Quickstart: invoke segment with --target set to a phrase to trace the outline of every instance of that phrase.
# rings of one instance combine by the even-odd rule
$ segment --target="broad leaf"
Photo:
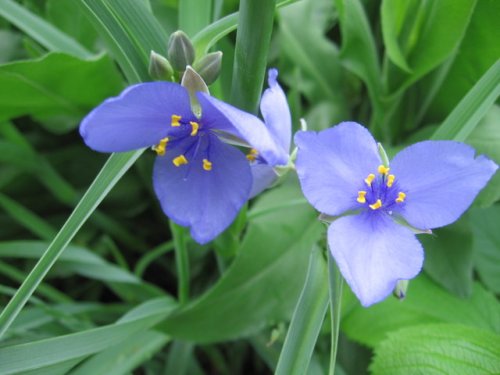
[[[449,374],[472,375],[491,375],[500,373],[500,336],[487,331],[464,326],[448,324],[435,324],[412,327],[390,334],[388,339],[384,341],[376,348],[374,361],[371,367],[373,375],[415,375],[419,374],[434,375]]]

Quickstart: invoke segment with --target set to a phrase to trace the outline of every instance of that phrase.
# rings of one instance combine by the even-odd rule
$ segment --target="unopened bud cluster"
[[[195,50],[189,37],[183,32],[179,30],[173,33],[169,39],[167,49],[167,58],[154,51],[151,51],[149,68],[149,72],[152,78],[156,80],[165,80],[172,81],[177,77],[181,77],[189,66],[193,68],[205,82],[208,86],[218,78],[220,73],[222,57],[222,52],[219,51],[207,54],[195,62]]]

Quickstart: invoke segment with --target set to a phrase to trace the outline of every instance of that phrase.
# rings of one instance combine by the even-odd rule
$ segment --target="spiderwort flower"
[[[86,116],[80,127],[80,132],[86,144],[94,150],[104,152],[122,152],[151,146],[158,156],[155,162],[153,173],[153,185],[163,210],[174,222],[191,228],[191,235],[199,243],[209,242],[224,230],[232,221],[249,196],[252,184],[252,176],[246,156],[238,149],[221,141],[220,137],[238,139],[260,150],[263,158],[269,163],[277,163],[279,152],[264,124],[256,117],[201,92],[196,94],[201,110],[201,117],[192,113],[188,91],[180,84],[168,82],[150,82],[130,86],[117,97],[108,99]]]
[[[416,276],[421,269],[423,261],[423,249],[410,227],[426,230],[447,225],[457,220],[469,206],[497,169],[497,164],[483,156],[474,157],[474,149],[464,144],[452,141],[424,141],[408,147],[397,154],[389,165],[384,165],[377,148],[377,144],[369,132],[361,125],[351,122],[344,122],[332,128],[319,132],[298,132],[295,138],[298,150],[296,165],[302,189],[309,202],[319,211],[332,216],[342,215],[331,223],[328,229],[328,241],[331,252],[348,284],[365,307],[380,301],[390,294],[399,280],[407,280]]]
[[[251,193],[251,197],[255,196],[271,185],[278,177],[273,167],[285,165],[289,162],[289,153],[291,142],[291,116],[287,100],[285,94],[277,81],[278,73],[277,69],[269,69],[268,74],[268,83],[269,87],[264,92],[261,98],[260,105],[260,110],[265,123],[266,127],[275,146],[274,149],[275,155],[274,162],[270,162],[263,157],[258,150],[254,148],[247,154],[247,158],[250,162],[253,178],[253,183]]]

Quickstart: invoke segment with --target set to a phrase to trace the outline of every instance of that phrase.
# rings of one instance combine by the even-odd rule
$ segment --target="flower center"
[[[203,133],[201,124],[196,121],[186,121],[182,119],[182,116],[175,114],[171,116],[170,130],[167,137],[160,139],[159,143],[151,148],[156,152],[158,156],[163,156],[166,154],[167,146],[171,145],[177,148],[184,149],[182,153],[172,159],[172,162],[176,167],[180,167],[189,164],[189,160],[195,159],[200,149],[200,144]],[[202,150],[206,154],[202,161],[200,166],[206,171],[212,171],[212,163],[209,159],[208,154],[208,146]],[[195,141],[190,137],[198,137]]]
[[[364,184],[367,188],[359,191],[356,200],[359,203],[370,208],[371,210],[388,209],[395,204],[400,205],[404,203],[406,198],[406,194],[398,189],[396,176],[392,174],[389,174],[391,168],[381,165],[377,169],[377,174],[370,173],[364,180]]]

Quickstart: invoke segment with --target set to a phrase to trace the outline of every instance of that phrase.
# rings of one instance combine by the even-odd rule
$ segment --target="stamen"
[[[358,194],[357,201],[360,203],[366,203],[366,196],[367,192],[365,191],[359,191]]]
[[[190,134],[192,136],[196,136],[198,132],[199,128],[199,124],[197,122],[191,121],[190,124],[192,128],[192,130]]]
[[[152,147],[152,150],[156,152],[158,156],[162,156],[165,155],[166,149],[167,144],[169,140],[169,137],[164,137],[166,138],[161,139],[158,145]]]
[[[182,154],[173,159],[172,161],[175,166],[178,167],[182,165],[188,164],[188,159],[187,161],[186,157]]]
[[[203,159],[203,169],[207,171],[211,171],[212,169],[212,163],[207,159]]]
[[[395,179],[395,175],[392,175],[392,174],[387,177],[387,187],[391,188],[393,184]]]
[[[401,192],[398,193],[398,198],[395,199],[396,203],[401,203],[405,201],[406,195],[405,193]]]
[[[258,151],[256,149],[252,148],[246,156],[246,158],[250,161],[255,161],[258,155]]]
[[[389,167],[385,167],[384,165],[380,165],[378,168],[378,173],[382,174],[387,175],[390,169]]]
[[[174,127],[179,127],[181,125],[179,121],[182,117],[178,115],[172,115],[171,118],[171,126]]]
[[[375,179],[375,175],[373,174],[369,174],[365,180],[364,180],[366,184],[370,187],[371,187],[371,185],[374,179]]]
[[[376,199],[378,200],[373,204],[372,204],[368,206],[373,210],[374,210],[378,209],[382,207],[382,201],[380,199]]]

